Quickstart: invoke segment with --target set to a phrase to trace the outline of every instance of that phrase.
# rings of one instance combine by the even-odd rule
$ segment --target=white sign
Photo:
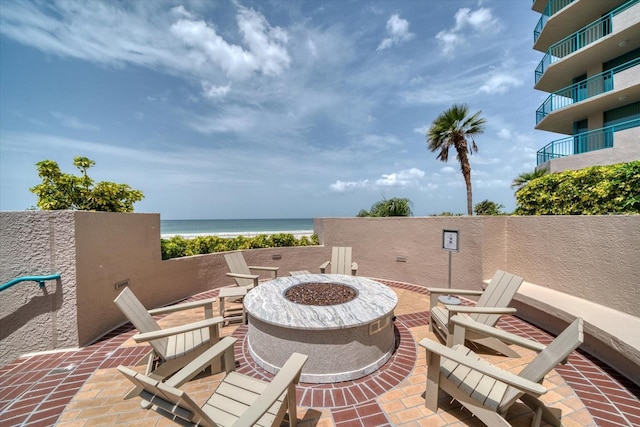
[[[459,242],[458,237],[458,230],[443,230],[443,249],[449,251],[453,251],[457,252],[459,250],[458,243]]]

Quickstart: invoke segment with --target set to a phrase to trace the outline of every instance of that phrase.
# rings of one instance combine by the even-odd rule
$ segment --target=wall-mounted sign
[[[459,245],[458,230],[443,230],[443,249],[449,251],[455,252],[459,251]]]

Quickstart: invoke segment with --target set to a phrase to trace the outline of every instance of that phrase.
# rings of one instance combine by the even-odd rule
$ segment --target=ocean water
[[[205,235],[217,235],[223,237],[233,237],[239,235],[243,235],[249,237],[261,234],[290,233],[297,236],[306,235],[311,235],[313,232],[313,218],[295,218],[293,219],[245,219],[237,220],[233,219],[215,220],[161,220],[161,234],[162,238],[166,238],[177,235],[187,238]]]

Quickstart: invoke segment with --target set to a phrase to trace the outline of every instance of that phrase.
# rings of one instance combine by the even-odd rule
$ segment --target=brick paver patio
[[[147,346],[135,344],[131,338],[136,331],[129,325],[124,325],[90,346],[76,350],[23,357],[0,369],[0,426],[74,426],[123,425],[132,426],[171,425],[170,421],[139,407],[139,399],[123,400],[122,396],[130,389],[130,384],[115,368],[120,364],[130,366],[149,350]],[[399,296],[395,325],[398,344],[393,357],[378,371],[361,379],[333,384],[300,384],[298,388],[300,426],[474,426],[482,424],[468,412],[445,396],[441,398],[438,413],[433,413],[424,406],[426,375],[425,351],[416,345],[424,337],[434,337],[428,331],[429,296],[424,288],[416,285],[383,280],[378,280],[392,288]],[[567,426],[640,426],[639,388],[601,363],[577,351],[571,355],[567,364],[556,369],[543,382],[549,391],[542,398],[547,404],[562,411],[563,424]],[[235,349],[239,372],[261,378],[272,377],[257,366],[248,354],[246,338],[247,326],[232,325],[223,328],[223,335],[232,335],[238,338]],[[548,334],[512,316],[504,316],[498,326],[504,329],[544,343],[553,339]],[[202,375],[183,387],[197,402],[203,402],[212,392],[220,379],[219,375]],[[518,360],[490,354],[483,355],[494,364],[516,372],[533,357],[533,353],[522,349],[515,349],[523,356]],[[533,414],[525,405],[515,404],[507,416],[514,426],[529,426]],[[159,320],[162,326],[176,325],[203,316],[199,310],[193,310],[184,314],[173,314]],[[198,299],[216,296],[217,289],[192,297]]]

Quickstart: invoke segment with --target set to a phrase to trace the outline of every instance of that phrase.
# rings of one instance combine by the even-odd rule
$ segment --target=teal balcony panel
[[[536,125],[538,125],[547,115],[556,110],[610,91],[614,90],[614,79],[616,74],[627,69],[640,65],[640,58],[636,58],[632,60],[606,71],[552,93],[536,111]]]
[[[613,147],[614,143],[615,132],[636,127],[640,127],[640,119],[633,119],[618,124],[591,131],[578,134],[565,138],[559,140],[553,141],[537,152],[537,165],[540,165],[552,159],[574,155]]]

